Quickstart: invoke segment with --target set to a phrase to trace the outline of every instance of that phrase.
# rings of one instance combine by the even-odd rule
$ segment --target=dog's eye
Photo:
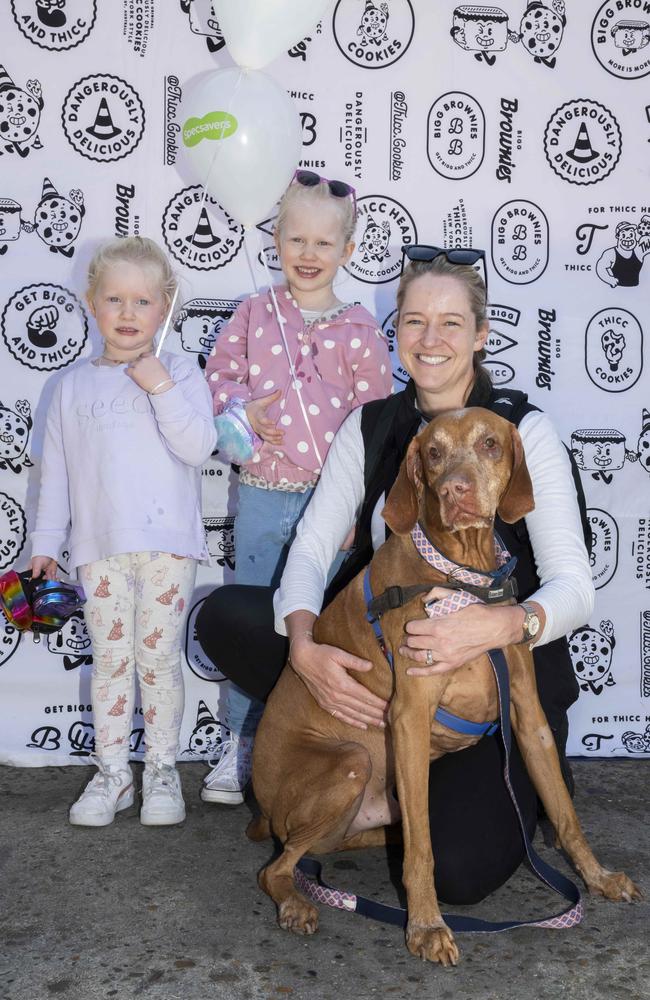
[[[438,449],[434,446],[429,446],[429,458],[434,462],[440,460],[440,453]]]
[[[496,447],[497,442],[496,441],[493,437],[489,437],[487,438],[486,438],[484,443],[486,448],[490,449],[491,450],[495,447]]]

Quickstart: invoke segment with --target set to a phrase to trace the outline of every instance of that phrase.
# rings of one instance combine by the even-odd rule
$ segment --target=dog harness
[[[442,914],[446,925],[454,932],[499,932],[522,926],[562,929],[578,925],[585,914],[579,889],[573,882],[540,858],[530,842],[510,777],[511,728],[510,719],[510,683],[507,662],[501,649],[488,651],[497,687],[500,719],[492,723],[475,723],[438,708],[434,718],[449,729],[468,735],[491,735],[500,728],[504,747],[504,780],[517,815],[528,860],[535,875],[550,888],[567,899],[570,905],[559,913],[545,919],[522,921],[489,921],[465,915]],[[509,579],[516,564],[495,534],[495,551],[499,568],[487,573],[453,563],[435,548],[419,523],[410,534],[418,553],[431,565],[446,575],[446,581],[439,585],[453,590],[443,599],[424,604],[429,617],[437,617],[473,603],[487,602],[484,593],[501,595],[490,597],[493,602],[517,595],[516,582]],[[402,907],[391,906],[332,887],[321,879],[321,863],[303,856],[294,869],[295,884],[309,899],[336,908],[351,911],[370,918],[403,927],[408,924],[408,912]],[[402,588],[392,586],[376,599],[371,594],[369,567],[364,575],[364,594],[367,605],[366,616],[393,671],[393,656],[386,648],[379,620],[386,610],[398,608],[418,594],[433,589],[431,584]]]
[[[427,563],[445,575],[445,581],[440,584],[428,584],[405,587],[393,586],[388,588],[378,597],[373,596],[370,580],[370,567],[366,569],[363,585],[367,609],[366,618],[371,625],[379,644],[394,672],[393,654],[387,650],[379,619],[385,612],[402,606],[418,594],[427,592],[437,585],[449,589],[450,593],[442,599],[425,603],[425,609],[428,617],[438,617],[458,610],[473,603],[492,603],[504,600],[517,594],[516,580],[510,578],[516,566],[516,558],[510,556],[499,538],[495,534],[495,554],[499,569],[492,571],[480,571],[456,563],[445,556],[431,542],[419,522],[410,533],[417,552]],[[499,728],[499,721],[477,723],[457,716],[441,707],[437,707],[434,717],[437,721],[448,728],[460,733],[474,736],[493,735]]]

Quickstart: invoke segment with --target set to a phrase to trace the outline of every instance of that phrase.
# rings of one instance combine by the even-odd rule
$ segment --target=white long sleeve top
[[[216,442],[210,393],[200,368],[184,359],[163,351],[160,358],[177,385],[160,394],[148,395],[126,373],[125,366],[95,366],[90,360],[69,371],[57,385],[47,415],[41,469],[40,489],[35,528],[31,535],[31,554],[57,558],[64,543],[69,540],[69,569],[120,553],[158,550],[209,562],[201,514],[201,467],[213,450]]]
[[[525,518],[541,586],[529,599],[538,603],[546,612],[546,624],[535,645],[544,645],[586,622],[593,610],[595,595],[568,454],[549,417],[541,412],[531,412],[522,419],[518,426],[533,487],[535,509]],[[286,634],[284,619],[298,609],[320,614],[328,571],[341,545],[355,521],[364,497],[364,444],[361,432],[361,408],[351,413],[335,436],[314,494],[298,526],[279,588],[274,595],[275,625],[277,633]],[[380,513],[386,500],[381,497],[372,515],[371,528],[373,546],[376,550],[385,540],[385,525]]]

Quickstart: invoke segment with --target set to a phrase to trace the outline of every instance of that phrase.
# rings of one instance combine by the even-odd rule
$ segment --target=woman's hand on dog
[[[306,635],[291,641],[291,664],[321,708],[328,713],[356,728],[365,729],[372,725],[384,728],[388,703],[371,692],[351,676],[348,671],[366,672],[373,668],[371,663],[335,647],[316,643]]]
[[[492,606],[473,604],[442,617],[415,619],[407,623],[404,637],[398,653],[414,662],[407,670],[407,674],[414,676],[427,676],[451,671],[494,648],[502,648],[522,640],[524,612],[519,605]],[[428,601],[446,596],[449,592],[441,588],[435,588],[423,598]],[[541,621],[542,632],[545,620],[543,609],[535,604]],[[427,665],[427,650],[431,650],[432,665]]]

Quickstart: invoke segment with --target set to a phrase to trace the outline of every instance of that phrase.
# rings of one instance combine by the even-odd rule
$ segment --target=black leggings
[[[448,754],[431,764],[429,779],[429,809],[432,845],[435,861],[435,882],[439,897],[449,904],[458,905],[478,902],[506,882],[523,860],[525,851],[518,821],[502,775],[504,746],[498,733],[461,752]],[[272,589],[267,587],[230,585],[218,588],[204,602],[196,621],[198,639],[205,653],[223,673],[249,694],[264,700],[271,691],[285,663],[288,647],[288,641],[274,631]],[[527,775],[514,738],[511,756],[511,777],[529,837],[533,837],[537,820],[537,798]]]

